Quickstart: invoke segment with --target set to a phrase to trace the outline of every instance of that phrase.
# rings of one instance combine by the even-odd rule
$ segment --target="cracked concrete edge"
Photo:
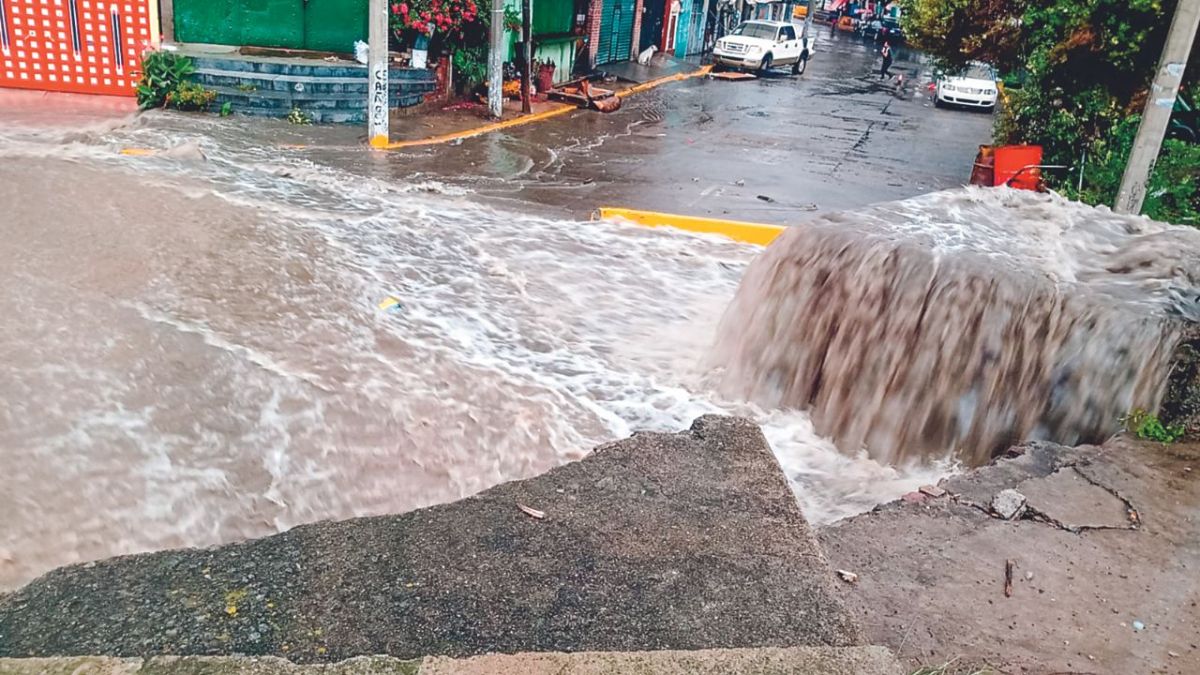
[[[680,675],[703,672],[744,675],[897,675],[904,672],[894,655],[883,646],[858,647],[810,647],[719,649],[688,651],[543,653],[495,654],[460,659],[440,657],[406,660],[383,656],[359,657],[332,664],[298,664],[276,657],[221,656],[162,656],[143,659],[93,656],[15,659],[0,657],[0,675],[228,675],[234,673],[252,675],[600,675],[617,672],[641,675]]]

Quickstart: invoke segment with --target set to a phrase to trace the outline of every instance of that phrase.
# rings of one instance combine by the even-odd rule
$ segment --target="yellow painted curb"
[[[374,146],[390,150],[441,144],[470,138],[505,129],[538,122],[576,110],[581,110],[577,106],[566,104],[561,106],[530,115],[492,123],[472,129],[421,139],[388,143],[386,146]],[[681,81],[706,75],[711,71],[712,66],[703,66],[695,71],[663,77],[637,85],[629,89],[617,92],[617,96],[622,98],[672,82]]]
[[[639,84],[628,89],[616,92],[616,96],[623,98],[631,95],[655,88],[664,84],[704,76],[710,73],[712,69],[712,65],[707,65],[689,73],[681,73],[660,78]]]
[[[466,139],[504,129],[533,123],[580,109],[572,105],[564,104],[561,106],[543,111],[539,113],[488,124],[483,126],[468,130],[421,139],[388,143],[384,148],[389,150],[430,145],[443,144],[457,140]]]
[[[620,208],[603,207],[597,210],[595,217],[602,220],[621,219],[640,225],[650,227],[671,227],[692,232],[722,235],[739,242],[767,246],[787,228],[782,226],[680,215]]]

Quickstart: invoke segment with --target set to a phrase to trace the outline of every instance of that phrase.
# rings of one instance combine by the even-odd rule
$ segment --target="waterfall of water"
[[[843,451],[867,450],[875,459],[891,462],[952,454],[969,464],[981,463],[1011,444],[1032,438],[1071,443],[1098,441],[1118,428],[1120,416],[1136,406],[1154,410],[1160,402],[1174,351],[1186,322],[1200,319],[1200,231],[1115,214],[1052,196],[1007,190],[972,188],[928,195],[854,213],[832,214],[789,230],[752,264],[722,322],[715,353],[727,393],[771,406],[809,409],[819,432],[830,435]]]

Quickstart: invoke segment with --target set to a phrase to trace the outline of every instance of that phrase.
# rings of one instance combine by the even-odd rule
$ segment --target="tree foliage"
[[[1005,75],[1009,96],[996,124],[997,143],[1031,143],[1044,146],[1046,163],[1072,166],[1075,171],[1050,176],[1060,190],[1096,203],[1112,203],[1120,177],[1110,181],[1112,170],[1124,164],[1166,37],[1177,0],[905,0],[905,28],[914,43],[949,68],[977,59],[996,65]],[[1188,166],[1198,158],[1194,144],[1181,141],[1165,144],[1151,187],[1151,197],[1155,197],[1153,184],[1183,178],[1171,186],[1171,198],[1146,211],[1161,217],[1194,224],[1200,207],[1199,166]],[[1184,100],[1192,94],[1200,72],[1200,40],[1185,71]],[[1084,163],[1084,190],[1077,190],[1078,168]]]

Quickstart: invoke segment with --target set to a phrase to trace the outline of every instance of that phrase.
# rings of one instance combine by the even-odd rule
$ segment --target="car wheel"
[[[946,104],[935,94],[934,103],[936,108],[945,108]]]
[[[759,73],[765,73],[769,71],[772,66],[773,58],[771,54],[766,54],[763,58],[758,69]]]
[[[793,65],[792,72],[796,75],[802,74],[806,71],[807,63],[809,56],[807,52],[804,52],[801,56]]]

